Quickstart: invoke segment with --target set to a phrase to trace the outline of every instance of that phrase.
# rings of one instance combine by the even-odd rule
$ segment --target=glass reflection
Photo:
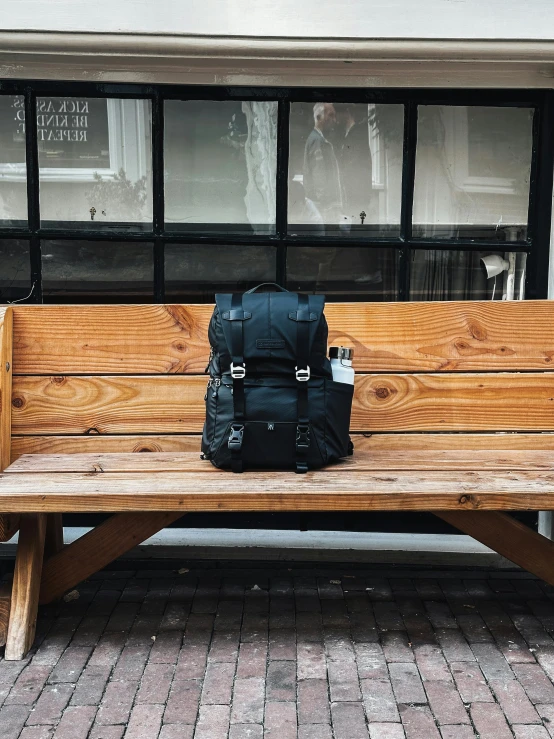
[[[418,133],[413,218],[413,232],[415,236],[434,238],[484,238],[506,241],[525,240],[527,233],[530,171],[532,152],[532,126],[533,110],[528,108],[444,106],[420,106],[418,110]]]
[[[165,212],[166,228],[175,230],[228,231],[262,234],[275,232],[277,137],[277,103],[269,101],[166,101],[164,137],[165,157]]]
[[[370,235],[394,236],[399,234],[401,188],[403,132],[403,106],[391,105],[320,103],[295,103],[291,105],[290,128],[289,193],[289,232],[293,234],[332,235],[343,238]]]

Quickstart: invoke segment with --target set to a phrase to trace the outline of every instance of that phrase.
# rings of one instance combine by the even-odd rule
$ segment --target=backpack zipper
[[[215,355],[214,347],[210,345],[210,353],[208,361],[208,365],[207,363],[204,373],[208,373],[210,368],[211,363]]]
[[[207,384],[206,395],[205,393],[204,400],[206,401],[208,397],[208,393],[211,388],[214,388],[212,395],[213,398],[217,397],[218,389],[221,384],[221,379],[218,377],[214,378],[210,378]]]

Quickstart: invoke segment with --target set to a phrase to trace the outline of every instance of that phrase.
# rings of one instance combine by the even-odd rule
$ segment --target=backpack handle
[[[287,290],[278,284],[273,282],[264,282],[253,288],[245,292],[244,294],[252,294],[256,292],[259,288],[266,286],[272,286],[277,287],[279,291],[288,292],[288,290]]]

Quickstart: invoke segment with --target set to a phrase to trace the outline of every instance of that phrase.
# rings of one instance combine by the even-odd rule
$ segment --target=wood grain
[[[554,429],[554,373],[467,373],[469,374],[359,375],[356,380],[351,423],[351,431],[546,431]],[[57,376],[53,377],[16,377],[13,384],[12,427],[14,434],[60,434],[75,433],[125,434],[151,432],[158,434],[200,432],[205,418],[204,395],[207,381],[202,377],[159,376],[155,377],[86,377]]]
[[[45,532],[46,528],[46,515],[42,513],[27,513],[21,516],[21,523],[17,550],[13,583],[11,607],[5,651],[5,660],[18,660],[24,657],[32,645],[35,635],[38,606],[38,600],[43,560]]]
[[[520,370],[549,370],[554,354],[554,306],[549,301],[477,302],[479,301],[403,303],[343,303],[326,305],[326,314],[329,326],[329,344],[341,344],[354,347],[356,371],[373,372]],[[15,306],[14,364],[17,374],[202,373],[208,356],[207,328],[213,305]]]
[[[509,515],[491,511],[470,511],[450,512],[438,511],[436,515],[465,533],[471,536],[523,568],[539,577],[549,584],[554,585],[554,542],[535,532]]]
[[[361,452],[340,462],[340,469],[350,472],[374,472],[394,470],[415,471],[467,470],[472,471],[499,470],[513,471],[554,470],[554,456],[552,451],[528,450],[428,450],[392,451],[379,449],[369,452]],[[5,470],[5,474],[38,473],[61,473],[65,472],[84,473],[116,473],[201,472],[220,473],[217,469],[194,453],[176,453],[168,452],[143,454],[130,453],[116,454],[112,453],[47,455],[37,454],[24,455]],[[332,465],[324,471],[337,469]]]
[[[0,515],[0,542],[7,542],[12,538],[19,528],[19,516],[15,513],[12,514]]]
[[[79,511],[233,511],[366,510],[554,510],[554,474],[549,471],[437,471],[411,472],[407,471],[351,472],[338,468],[303,475],[278,472],[249,472],[239,476],[224,472],[99,473],[0,473],[0,511],[8,513],[14,511],[68,512]]]
[[[113,516],[47,560],[43,568],[40,592],[40,603],[48,603],[60,597],[67,591],[120,556],[181,517],[182,513],[162,512],[149,513],[119,513]]]
[[[78,436],[12,436],[12,462],[16,461],[22,454],[55,454],[94,453],[188,452],[199,454],[201,438],[199,434],[147,435],[108,435],[91,434]],[[400,451],[436,449],[442,450],[487,449],[499,450],[504,449],[554,450],[554,433],[522,433],[501,432],[497,433],[459,433],[453,434],[431,433],[377,433],[365,435],[356,432],[352,436],[355,447],[355,459],[360,452],[377,450]]]
[[[13,358],[12,354],[13,338],[13,308],[4,306],[0,311],[0,472],[10,464],[11,458],[11,406],[12,384],[12,372]],[[19,522],[17,515],[6,517],[0,516],[0,542],[4,542],[11,538],[18,528]]]
[[[0,585],[0,647],[3,647],[6,643],[11,603],[11,584],[5,583]]]
[[[45,536],[44,555],[45,561],[62,550],[64,546],[63,530],[62,513],[49,513],[47,516],[47,520]]]

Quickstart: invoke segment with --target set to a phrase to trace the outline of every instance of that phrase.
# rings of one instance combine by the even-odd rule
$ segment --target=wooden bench
[[[463,302],[458,303],[330,304],[327,309],[331,343],[354,346],[357,375],[351,427],[356,455],[340,466],[304,475],[252,472],[241,475],[218,471],[199,459],[199,436],[203,422],[208,323],[213,306],[17,306],[0,309],[0,466],[0,542],[20,530],[13,584],[0,593],[0,643],[6,642],[6,659],[21,659],[32,645],[38,602],[47,603],[189,511],[430,511],[554,585],[554,544],[504,512],[554,509],[554,302],[530,301],[505,303]],[[78,541],[63,547],[61,517],[62,512],[110,511],[113,515]]]

